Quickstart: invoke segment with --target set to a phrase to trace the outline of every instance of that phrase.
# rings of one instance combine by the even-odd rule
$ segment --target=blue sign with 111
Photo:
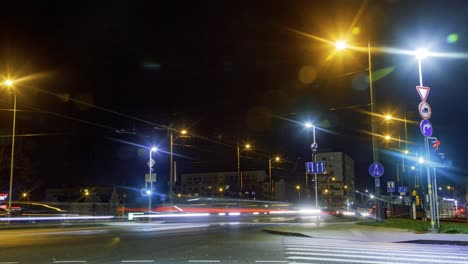
[[[320,161],[318,162],[306,162],[306,172],[309,174],[316,174],[314,173],[320,174],[326,172],[326,168],[325,163],[324,161]]]

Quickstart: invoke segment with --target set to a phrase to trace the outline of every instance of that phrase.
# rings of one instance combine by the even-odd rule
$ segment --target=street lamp
[[[9,192],[8,199],[9,197],[8,206],[9,212],[11,212],[12,196],[12,192],[14,169],[14,157],[15,141],[15,137],[16,115],[16,90],[13,85],[14,83],[12,80],[8,79],[4,81],[4,85],[8,87],[8,88],[12,90],[14,100],[13,105],[13,114],[12,135],[12,145],[11,149],[10,170],[10,177],[9,188]]]
[[[298,199],[300,202],[301,198],[300,196],[302,195],[300,194],[301,186],[300,185],[296,185],[295,187],[298,192]]]
[[[372,151],[373,163],[378,162],[378,157],[376,149],[375,128],[375,114],[374,93],[373,89],[372,66],[372,61],[370,41],[368,41],[367,49],[368,57],[368,64],[369,86],[370,105],[371,111],[371,131],[372,147]],[[376,178],[374,186],[375,186],[375,193],[379,199],[381,194],[380,185],[380,179]],[[348,46],[339,43],[346,43],[342,41],[337,41],[335,46],[338,51],[344,50]],[[381,217],[382,213],[380,208],[381,206],[379,202],[377,204],[377,217]]]
[[[169,201],[172,205],[173,200],[173,196],[174,182],[175,178],[174,175],[174,169],[173,150],[173,142],[174,138],[173,133],[174,129],[170,129],[170,171],[169,190]],[[187,137],[188,131],[184,129],[180,131],[180,134]]]
[[[315,162],[316,162],[316,153],[318,149],[318,145],[316,141],[315,126],[311,122],[307,122],[303,125],[307,128],[312,128],[313,136],[313,142],[311,145],[312,157],[312,161]],[[314,179],[315,199],[315,207],[318,208],[318,186],[317,173],[315,173],[314,175]],[[306,188],[309,193],[308,183],[308,180],[306,180]]]
[[[239,187],[239,192],[243,191],[242,190],[243,180],[241,175],[240,164],[240,154],[241,150],[239,144],[237,144],[237,171]],[[245,144],[242,150],[251,150],[251,145],[249,144]]]
[[[275,156],[277,157],[271,158],[269,160],[269,190],[271,198],[273,197],[273,193],[272,172],[272,161],[279,162],[281,160],[279,156]]]
[[[27,204],[29,209],[29,197],[28,193],[24,192],[22,194],[23,199],[27,199]]]
[[[454,193],[455,189],[455,187],[449,186],[447,186],[447,190],[452,190],[452,198],[455,199]]]
[[[149,159],[148,164],[149,170],[149,174],[150,190],[149,188],[148,190],[146,186],[146,194],[148,195],[148,213],[152,212],[151,211],[152,195],[153,190],[153,186],[152,167],[153,167],[155,163],[153,159],[152,158],[152,154],[153,152],[157,152],[158,149],[155,147],[151,147],[149,151]]]

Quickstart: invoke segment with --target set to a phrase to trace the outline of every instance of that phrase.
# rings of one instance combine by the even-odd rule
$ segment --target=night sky
[[[459,183],[468,175],[465,154],[467,122],[465,78],[468,67],[468,4],[463,1],[381,1],[116,1],[86,5],[79,2],[54,4],[22,2],[2,8],[0,19],[0,74],[16,78],[18,105],[17,128],[18,137],[16,190],[40,191],[47,187],[68,186],[118,185],[140,187],[143,183],[143,174],[147,172],[148,146],[157,145],[162,151],[155,155],[162,189],[169,171],[168,136],[167,131],[154,129],[157,125],[190,130],[195,137],[175,139],[179,173],[205,171],[236,170],[235,142],[250,142],[256,152],[244,154],[244,169],[267,169],[269,155],[280,154],[289,161],[277,166],[275,173],[285,175],[296,181],[304,172],[304,162],[309,160],[312,135],[299,124],[285,120],[312,121],[322,129],[316,131],[320,150],[345,151],[355,160],[358,189],[372,186],[372,179],[366,171],[371,161],[370,137],[362,131],[370,131],[370,117],[362,112],[368,111],[369,91],[366,83],[367,53],[349,50],[336,54],[332,45],[319,41],[316,37],[334,41],[344,38],[353,46],[367,47],[368,40],[372,46],[376,113],[388,113],[415,121],[408,124],[409,149],[416,153],[424,141],[419,129],[420,116],[417,109],[420,99],[414,87],[419,84],[417,60],[413,56],[384,52],[383,47],[412,51],[421,46],[431,51],[458,55],[449,57],[430,57],[423,61],[423,84],[432,88],[428,100],[433,112],[431,119],[435,136],[442,140],[441,151],[446,154],[449,166],[439,172],[441,182],[447,184]],[[0,107],[1,135],[10,134],[12,97],[1,90]],[[381,162],[388,168],[384,180],[395,178],[396,165],[390,150],[381,153]],[[9,170],[8,147],[0,163],[0,190],[6,190]],[[377,121],[377,133],[392,129],[393,137],[404,136],[401,124],[387,124]],[[9,137],[2,137],[2,145],[8,145]],[[399,148],[395,142],[387,147]]]

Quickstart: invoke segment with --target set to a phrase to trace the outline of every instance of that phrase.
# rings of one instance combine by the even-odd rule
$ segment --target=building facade
[[[318,187],[319,199],[322,205],[331,208],[343,208],[353,203],[355,199],[355,174],[354,161],[346,154],[342,152],[328,152],[324,153],[316,153],[316,161],[325,161],[326,167],[326,174],[319,174],[317,183]]]
[[[240,189],[238,176],[236,171],[230,172],[193,173],[183,174],[181,176],[180,186],[176,186],[176,192],[182,196],[197,197],[195,196],[210,197],[240,197],[254,199],[258,199],[277,200],[275,196],[284,196],[284,191],[280,190],[284,186],[279,183],[278,188],[273,187],[274,194],[270,196],[270,187],[268,181],[268,176],[266,172],[262,170],[255,170],[253,171],[245,171],[241,172],[242,182],[242,186]]]

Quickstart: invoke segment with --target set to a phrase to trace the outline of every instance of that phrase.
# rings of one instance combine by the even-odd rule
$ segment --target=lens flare
[[[450,34],[449,34],[446,39],[447,43],[453,43],[457,42],[459,38],[458,34],[454,33]]]

